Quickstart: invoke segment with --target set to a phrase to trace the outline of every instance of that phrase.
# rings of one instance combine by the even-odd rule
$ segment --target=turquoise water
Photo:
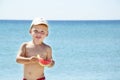
[[[53,57],[56,61],[56,65],[52,68],[45,68],[45,73],[47,80],[120,80],[120,76],[119,78],[120,72],[120,20],[115,20],[117,21],[48,21],[50,26],[49,29],[49,35],[46,39],[45,42],[51,46],[53,50]],[[31,37],[29,33],[29,28],[31,21],[17,20],[0,20],[0,49],[0,78],[2,80],[20,80],[22,79],[23,71],[23,67],[22,65],[15,62],[15,57],[16,59],[17,52],[22,42],[25,42],[31,40]]]

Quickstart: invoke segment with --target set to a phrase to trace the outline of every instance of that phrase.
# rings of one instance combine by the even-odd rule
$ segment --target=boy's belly
[[[44,77],[44,67],[41,66],[37,63],[34,63],[30,64],[25,64],[24,67],[24,78],[28,79],[29,80],[29,79],[32,80],[36,80],[38,78]]]

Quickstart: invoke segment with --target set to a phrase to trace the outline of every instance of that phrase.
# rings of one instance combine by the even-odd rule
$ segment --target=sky
[[[49,20],[120,20],[120,0],[0,0],[0,19],[6,19],[29,20],[33,19],[35,17],[43,17]]]

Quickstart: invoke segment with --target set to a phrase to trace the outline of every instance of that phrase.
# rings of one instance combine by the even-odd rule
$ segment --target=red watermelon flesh
[[[51,63],[51,59],[46,60],[42,59],[39,59],[39,62],[44,65],[47,65]]]

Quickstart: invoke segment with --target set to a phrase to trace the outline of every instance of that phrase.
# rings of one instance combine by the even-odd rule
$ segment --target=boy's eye
[[[38,33],[38,30],[34,30],[35,33]]]
[[[46,32],[42,31],[41,30],[41,34],[44,34]]]
[[[41,31],[41,33],[44,33],[44,31]]]
[[[35,30],[33,32],[35,33],[39,33],[44,34],[45,32],[46,31],[41,31]]]

